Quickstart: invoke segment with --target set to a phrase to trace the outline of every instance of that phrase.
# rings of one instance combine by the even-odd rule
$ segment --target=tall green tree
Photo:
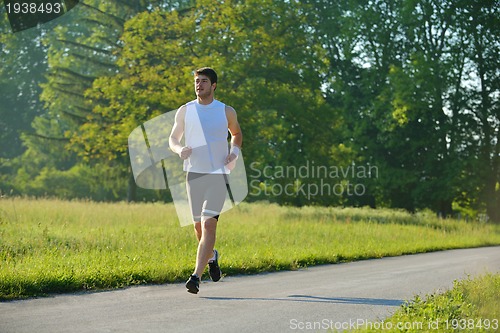
[[[0,18],[0,89],[1,93],[0,100],[0,158],[12,158],[19,155],[23,152],[22,142],[20,137],[22,132],[30,129],[30,125],[34,117],[42,113],[43,105],[37,97],[41,90],[39,86],[44,80],[44,73],[47,68],[46,54],[47,50],[41,43],[42,36],[50,30],[51,25],[44,26],[13,34],[5,13]],[[3,9],[3,0],[0,5]]]
[[[35,101],[39,107],[36,114],[28,121],[32,123],[31,128],[24,131],[23,144],[26,148],[25,154],[16,161],[18,177],[15,181],[23,191],[29,191],[29,187],[23,185],[41,175],[41,170],[45,168],[51,171],[44,173],[43,177],[50,177],[52,171],[56,177],[60,178],[59,171],[63,172],[88,161],[81,160],[73,151],[66,149],[70,137],[85,120],[91,110],[87,105],[84,93],[97,77],[115,74],[118,70],[115,53],[121,46],[119,40],[125,20],[141,11],[149,10],[154,6],[172,7],[171,1],[90,1],[81,2],[74,9],[57,20],[41,26],[43,31],[37,39],[30,39],[38,46],[29,48],[25,52],[27,58],[43,51],[39,65],[32,68],[40,71],[41,81],[36,81],[36,75],[31,74],[34,80],[24,80],[33,83],[37,90],[22,89],[26,99]],[[17,59],[19,66],[32,67],[26,59]],[[102,177],[106,178],[110,175],[101,164]],[[71,182],[62,182],[59,186],[71,186]],[[114,176],[118,184],[119,180],[116,174]],[[89,192],[80,195],[91,195]],[[84,170],[76,167],[76,170]]]
[[[43,36],[51,31],[54,26],[53,22],[21,32],[13,33],[10,26],[5,12],[0,11],[4,15],[0,15],[0,143],[0,192],[13,192],[18,193],[20,187],[16,184],[15,177],[18,170],[24,163],[17,158],[27,150],[23,135],[29,140],[34,140],[33,136],[26,137],[26,133],[33,133],[32,124],[34,119],[44,113],[44,106],[38,97],[41,92],[40,84],[46,81],[44,75],[48,67],[46,58],[47,49],[42,43]],[[3,0],[0,5],[3,10]],[[26,164],[33,162],[29,159]]]
[[[496,105],[498,86],[498,57],[493,56],[498,50],[498,31],[492,31],[494,24],[498,22],[497,6],[492,2],[477,1],[467,2],[420,0],[402,1],[375,1],[367,2],[357,1],[310,1],[316,21],[312,29],[322,39],[327,51],[330,67],[325,85],[326,97],[331,105],[341,110],[347,125],[344,142],[357,154],[357,158],[377,165],[380,169],[380,178],[372,186],[377,203],[414,210],[420,208],[431,208],[444,214],[451,213],[453,201],[473,202],[478,208],[480,202],[490,207],[487,214],[494,219],[493,209],[498,192],[497,145],[498,122]]]
[[[402,176],[400,165],[390,166],[398,161],[392,161],[385,141],[390,137],[389,130],[395,124],[390,112],[391,102],[381,97],[390,86],[388,76],[392,66],[399,66],[402,60],[399,54],[404,45],[401,23],[397,19],[400,15],[402,1],[333,1],[310,1],[312,9],[312,32],[317,35],[326,49],[329,67],[324,80],[325,97],[328,103],[340,113],[345,120],[344,134],[341,143],[345,147],[344,151],[352,162],[375,166],[380,170],[378,177],[362,180],[368,189],[367,194],[357,200],[354,204],[365,205],[387,204],[412,209],[412,205],[405,187],[411,182],[408,176]],[[387,185],[393,186],[399,193],[390,193]]]
[[[449,74],[457,67],[451,54],[457,36],[453,29],[456,23],[453,17],[455,7],[452,2],[430,1],[406,2],[400,17],[406,44],[401,55],[403,62],[398,66],[394,66],[389,75],[391,85],[388,94],[393,117],[398,123],[392,132],[393,153],[403,152],[399,159],[401,166],[409,171],[413,184],[409,191],[415,208],[429,207],[446,215],[451,214],[453,201],[457,194],[457,183],[462,166],[460,159],[449,143],[457,128],[452,126],[453,120],[449,110],[448,96],[453,83]]]
[[[459,1],[457,15],[458,28],[464,38],[463,48],[465,55],[462,95],[467,95],[463,106],[462,117],[466,118],[466,125],[469,130],[468,141],[461,144],[462,150],[467,153],[470,174],[465,175],[474,178],[475,187],[470,193],[477,189],[479,193],[474,205],[485,207],[488,216],[500,224],[500,76],[500,60],[498,56],[500,49],[500,32],[498,28],[500,21],[500,7],[498,1],[487,1],[475,0],[473,1]]]
[[[337,121],[325,116],[328,108],[321,94],[322,49],[306,31],[307,24],[301,15],[306,8],[300,5],[280,4],[262,0],[249,2],[199,3],[192,10],[167,12],[161,11],[140,14],[128,22],[122,40],[124,45],[118,62],[122,71],[118,75],[97,80],[88,95],[94,103],[93,114],[71,141],[81,154],[102,155],[114,160],[125,156],[127,151],[126,138],[132,129],[158,114],[175,109],[194,97],[192,85],[192,72],[195,68],[207,65],[215,67],[220,75],[217,97],[236,108],[247,138],[244,149],[246,160],[266,165],[272,160],[274,165],[300,165],[311,159],[321,159],[331,140]],[[303,198],[281,196],[280,201],[302,204]],[[104,139],[97,134],[104,132],[114,134]],[[325,131],[318,131],[317,126],[324,126]]]

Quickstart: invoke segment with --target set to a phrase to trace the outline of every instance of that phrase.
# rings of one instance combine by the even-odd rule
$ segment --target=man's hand
[[[178,153],[181,159],[185,160],[185,159],[189,158],[192,153],[192,148],[188,146],[184,146]]]
[[[225,165],[230,171],[233,170],[236,165],[236,161],[238,157],[238,155],[232,152],[226,157],[224,164],[225,162]]]
[[[226,158],[225,161],[225,165],[227,165],[232,162],[236,160],[237,158],[237,157],[234,153],[230,153]]]

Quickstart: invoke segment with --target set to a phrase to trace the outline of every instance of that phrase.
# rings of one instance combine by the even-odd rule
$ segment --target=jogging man
[[[217,223],[226,197],[227,190],[226,186],[227,176],[234,165],[239,154],[242,143],[242,134],[235,110],[214,98],[214,94],[217,84],[217,74],[212,68],[204,67],[195,71],[194,80],[194,87],[197,98],[180,107],[176,113],[174,125],[169,140],[170,149],[179,155],[184,162],[184,168],[186,172],[188,200],[190,205],[193,218],[195,234],[198,240],[198,245],[195,270],[186,283],[187,292],[196,294],[199,290],[199,283],[207,264],[209,265],[209,275],[214,282],[221,279],[221,271],[218,264],[219,252],[214,249]],[[231,148],[228,150],[228,129],[231,135]],[[181,145],[181,138],[185,135],[185,145]]]

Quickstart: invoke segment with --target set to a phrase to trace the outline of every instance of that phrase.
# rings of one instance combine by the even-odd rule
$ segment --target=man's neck
[[[207,105],[212,103],[214,99],[214,97],[212,96],[204,98],[198,96],[197,99],[199,104],[203,105]]]

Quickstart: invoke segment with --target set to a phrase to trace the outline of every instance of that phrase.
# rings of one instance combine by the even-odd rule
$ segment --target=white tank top
[[[184,161],[184,171],[200,173],[204,173],[229,174],[229,170],[225,167],[224,162],[228,154],[228,123],[225,111],[225,104],[219,101],[214,99],[212,103],[205,105],[199,104],[197,100],[186,103],[185,124],[185,145],[193,148],[192,153],[190,157]]]

